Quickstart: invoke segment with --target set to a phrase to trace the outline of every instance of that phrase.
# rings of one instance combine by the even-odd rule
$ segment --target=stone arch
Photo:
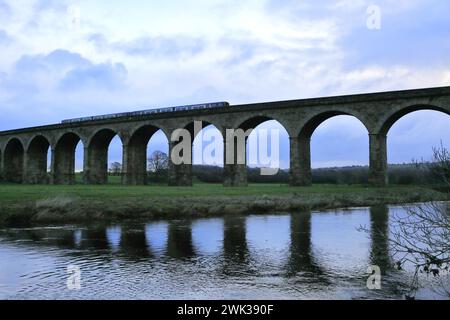
[[[240,119],[237,124],[236,122],[235,128],[237,129],[241,129],[245,131],[250,130],[252,130],[261,124],[268,121],[273,121],[271,120],[277,121],[290,135],[291,133],[291,127],[284,121],[275,116],[267,115],[257,115],[255,116],[251,116],[247,118],[243,121]]]
[[[27,168],[26,177],[26,182],[32,184],[47,184],[49,181],[49,177],[47,172],[48,168],[48,154],[50,147],[50,142],[45,136],[41,135],[37,135],[32,138],[29,143],[26,152],[26,170]]]
[[[411,105],[404,107],[400,107],[399,109],[385,117],[376,133],[386,136],[393,125],[400,119],[404,116],[412,112],[424,110],[437,111],[450,115],[450,109],[435,105],[423,104],[414,104],[416,105]]]
[[[111,142],[115,136],[118,136],[123,143],[122,135],[118,132],[109,128],[103,128],[96,131],[90,138],[86,150],[84,168],[84,181],[88,184],[106,184],[108,181],[108,150]]]
[[[191,135],[191,141],[193,142],[197,135],[205,128],[209,126],[213,126],[222,132],[223,126],[215,121],[211,121],[206,119],[193,119],[186,123],[182,126],[179,128],[183,128],[189,131]],[[201,126],[200,130],[196,130],[195,123],[197,121],[201,122]],[[172,137],[168,137],[169,140]]]
[[[147,149],[149,142],[156,132],[157,133],[160,129],[167,138],[167,134],[164,129],[152,124],[145,124],[135,128],[131,134],[126,147],[124,147],[124,157],[123,180],[125,184],[134,185],[143,185],[147,184]]]
[[[175,165],[172,161],[172,158],[169,162],[169,185],[178,186],[192,186],[192,174],[193,152],[193,144],[196,137],[203,129],[210,126],[214,126],[221,134],[223,140],[223,127],[214,121],[203,119],[193,119],[179,127],[189,131],[189,140],[190,151],[188,155],[184,154],[184,150],[180,151],[180,156],[184,157],[188,159],[187,163],[183,163]],[[184,142],[184,136],[179,137],[180,139],[172,142],[172,136],[176,129],[174,129],[169,139],[169,150],[170,156],[172,156],[172,152],[179,144]],[[201,122],[201,126],[197,128],[195,124],[196,120]],[[173,138],[178,139],[175,135]]]
[[[58,184],[75,184],[75,154],[77,146],[81,140],[83,144],[81,137],[77,134],[73,132],[66,132],[59,137],[56,143],[53,153],[52,174],[53,172],[53,183]]]
[[[86,146],[89,147],[90,145],[97,144],[108,144],[115,136],[119,137],[122,142],[126,141],[126,134],[120,130],[109,127],[101,127],[94,131],[87,137],[86,142]]]
[[[11,138],[6,144],[4,152],[4,172],[5,180],[10,182],[19,183],[23,183],[24,173],[24,161],[25,151],[24,146],[22,142],[19,138]]]
[[[234,136],[232,137],[227,133],[225,148],[225,159],[226,163],[224,167],[224,186],[245,186],[248,184],[247,179],[247,144],[248,138],[254,129],[260,125],[268,121],[276,121],[290,136],[292,130],[288,123],[279,119],[279,117],[268,114],[259,114],[248,117],[242,121],[241,118],[235,125],[235,129],[241,130],[243,131],[236,131]],[[240,135],[244,132],[244,136]]]
[[[356,113],[343,110],[329,110],[313,114],[308,118],[304,120],[300,128],[298,135],[290,137],[290,148],[291,152],[290,171],[291,171],[290,178],[291,179],[290,184],[296,186],[308,186],[312,184],[311,155],[311,138],[315,130],[325,121],[334,117],[343,115],[352,116],[361,122],[366,129],[368,133],[370,132],[369,128],[363,118]]]
[[[192,148],[192,164],[198,166],[211,166],[220,167],[220,169],[210,169],[216,171],[211,177],[203,175],[203,178],[206,178],[208,182],[222,182],[224,158],[224,136],[223,129],[214,123],[209,122],[205,122],[202,129],[194,136],[191,144]],[[202,181],[201,177],[197,176],[198,179]],[[219,181],[213,181],[218,178],[219,178]],[[209,180],[214,176],[213,180]]]
[[[170,135],[167,129],[159,124],[150,123],[146,123],[142,124],[142,123],[130,129],[129,138],[130,136],[129,141],[135,137],[139,135],[140,137],[143,133],[145,135],[148,133],[150,133],[149,141],[150,140],[152,135],[156,132],[160,130],[161,130],[169,141]],[[152,132],[154,128],[158,129],[154,132]]]
[[[413,104],[411,105],[400,105],[392,109],[394,110],[380,120],[378,126],[370,133],[370,160],[369,183],[375,186],[384,186],[388,184],[388,176],[387,171],[388,167],[387,162],[387,135],[390,129],[399,119],[408,114],[416,111],[427,110],[439,111],[450,115],[450,109],[441,106],[429,104]]]
[[[303,125],[301,126],[300,131],[298,135],[300,137],[307,138],[311,138],[315,130],[324,122],[334,117],[343,115],[350,116],[354,117],[362,123],[369,133],[370,129],[366,124],[362,117],[352,112],[343,111],[337,110],[327,111],[321,112],[312,116],[305,120]]]

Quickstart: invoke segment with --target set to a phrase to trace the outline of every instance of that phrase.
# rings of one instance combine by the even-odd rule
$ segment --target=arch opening
[[[192,186],[193,182],[193,166],[194,160],[196,165],[201,165],[205,164],[203,155],[207,154],[206,158],[208,164],[212,163],[216,166],[220,166],[222,161],[215,161],[221,154],[220,150],[223,150],[223,139],[222,135],[215,125],[209,122],[203,120],[198,122],[194,121],[189,122],[184,128],[190,134],[187,136],[182,132],[177,142],[170,142],[169,155],[174,156],[169,163],[169,185],[176,186]],[[195,172],[201,176],[198,180],[210,180],[213,172],[216,172],[216,176],[210,182],[216,182],[217,178],[217,173],[223,169],[217,167],[209,169],[207,175],[202,173],[199,166]],[[212,141],[204,141],[205,135],[207,140]]]
[[[310,139],[317,128],[322,124],[328,120],[337,116],[353,116],[349,114],[344,112],[338,111],[330,111],[328,112],[324,112],[318,115],[317,115],[308,121],[303,127],[300,132],[300,137],[304,138],[308,138]]]
[[[224,139],[222,134],[216,126],[212,124],[206,123],[203,127],[201,131],[197,133],[192,143],[192,151],[193,175],[197,181],[208,183],[223,183],[224,149]]]
[[[111,140],[108,146],[107,161],[108,170],[107,175],[107,182],[104,183],[113,184],[122,184],[124,179],[123,147],[122,142],[119,136],[115,135]]]
[[[225,153],[226,163],[224,167],[225,186],[247,186],[249,178],[249,172],[251,182],[282,182],[286,173],[281,170],[289,167],[289,147],[286,147],[289,136],[285,127],[280,121],[268,116],[256,116],[245,120],[236,128],[243,131],[236,131],[232,141],[227,141]],[[226,139],[230,139],[229,135]]]
[[[160,129],[152,135],[147,145],[147,173],[148,171],[147,180],[148,183],[163,184],[168,184],[168,177],[170,157],[169,150],[169,142],[166,135],[163,130]]]
[[[53,162],[52,166],[53,170],[53,184],[75,184],[77,180],[76,171],[81,172],[82,166],[77,166],[77,161],[80,157],[80,152],[82,152],[83,144],[80,137],[76,134],[71,132],[63,135],[57,142],[54,151]]]
[[[88,144],[85,167],[84,174],[84,181],[88,184],[108,184],[108,162],[110,159],[109,154],[111,142],[118,135],[114,130],[108,129],[102,129],[93,136]],[[115,149],[120,149],[122,143],[121,142],[120,137],[116,138]],[[114,159],[117,158],[121,159],[120,152],[116,152]]]
[[[369,172],[369,137],[367,129],[359,119],[353,116],[340,114],[327,118],[316,126],[311,136],[311,157],[312,183],[347,184],[367,184]]]
[[[405,116],[409,114],[414,113],[418,111],[437,111],[446,115],[450,115],[450,111],[444,108],[432,105],[413,105],[404,108],[388,117],[382,125],[380,130],[380,134],[386,136],[394,124],[399,120]]]
[[[416,163],[431,162],[435,161],[434,157],[433,150],[443,148],[450,150],[450,114],[441,110],[431,109],[423,109],[417,110],[408,108],[408,113],[402,112],[402,116],[398,119],[399,114],[395,115],[395,122],[389,121],[389,129],[386,133],[387,137],[387,173],[389,183],[403,185],[431,183],[432,184],[438,184],[439,177],[428,174],[422,170],[420,170]]]
[[[128,149],[126,153],[126,166],[124,169],[124,177],[126,180],[126,184],[137,185],[144,185],[152,182],[161,183],[167,181],[168,142],[167,138],[161,129],[152,125],[146,125],[136,130],[131,137],[128,145]]]
[[[298,186],[310,186],[313,182],[313,174],[312,167],[316,167],[314,174],[314,183],[366,183],[368,175],[368,167],[350,168],[354,165],[361,166],[367,165],[368,153],[368,129],[360,119],[354,115],[346,112],[339,111],[335,111],[324,112],[313,117],[301,128],[298,137],[291,137],[291,185]],[[313,144],[313,158],[311,155],[311,140]],[[354,156],[357,151],[357,161],[354,160]],[[312,164],[312,157],[314,160],[314,164]],[[348,167],[338,169],[338,167]]]
[[[27,173],[26,175],[27,183],[34,184],[49,184],[48,163],[48,158],[50,146],[48,139],[41,135],[40,135],[33,138],[29,145],[27,152]]]
[[[5,180],[9,182],[18,183],[22,183],[24,175],[24,148],[20,140],[16,138],[12,138],[7,144],[5,148],[4,155],[4,172]]]
[[[250,127],[251,131],[247,139],[246,148],[246,161],[248,176],[249,183],[288,183],[289,179],[290,157],[289,134],[286,129],[279,121],[268,118],[260,118],[253,122],[254,127]]]

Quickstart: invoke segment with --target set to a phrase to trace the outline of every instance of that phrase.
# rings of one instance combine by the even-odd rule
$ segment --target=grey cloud
[[[55,0],[38,0],[34,5],[34,9],[36,12],[40,12],[48,10],[62,11],[66,11],[68,7],[68,5],[67,1]]]
[[[268,0],[265,4],[265,9],[268,14],[281,16],[285,19],[288,19],[292,22],[315,19],[313,20],[333,19],[338,21],[340,25],[344,24],[346,25],[355,23],[360,17],[365,26],[365,11],[368,5],[372,3],[366,0],[367,4],[366,6],[363,1],[348,1],[348,4],[339,6],[340,1],[318,0],[304,0],[300,1],[296,0]],[[355,13],[358,14],[362,11],[361,16],[354,16]],[[350,16],[353,19],[349,19]],[[342,1],[343,3],[347,1]]]
[[[12,128],[45,124],[59,121],[63,118],[81,116],[97,112],[105,113],[114,108],[120,112],[119,106],[124,102],[116,98],[126,89],[127,71],[126,67],[121,63],[106,62],[102,63],[95,63],[77,53],[59,49],[46,54],[28,55],[22,56],[15,64],[9,73],[0,72],[0,104],[2,108],[3,115],[0,120],[0,126],[2,130]],[[103,92],[107,92],[106,96],[98,94]]]
[[[432,64],[437,65],[449,62],[448,52],[450,52],[450,21],[445,13],[450,12],[450,3],[446,1],[430,1],[425,4],[412,8],[400,13],[390,14],[387,9],[383,11],[386,7],[381,6],[382,12],[382,22],[380,30],[368,30],[363,23],[356,29],[341,39],[340,45],[345,48],[349,55],[348,61],[353,65],[362,65],[367,63],[388,65],[399,64],[411,64],[424,66]]]
[[[87,41],[91,42],[94,46],[101,49],[106,47],[109,45],[108,41],[104,35],[100,33],[94,33],[87,36]]]
[[[203,39],[199,38],[184,36],[173,36],[169,37],[165,36],[147,36],[141,37],[128,41],[123,41],[109,42],[103,34],[91,34],[88,39],[90,41],[99,49],[110,49],[122,52],[128,55],[137,56],[153,56],[173,58],[177,58],[186,55],[190,56],[198,54],[204,50],[205,46],[205,42]]]
[[[60,49],[50,52],[49,54],[27,55],[22,56],[15,64],[11,73],[3,77],[2,86],[9,92],[19,97],[23,96],[28,97],[34,94],[38,94],[43,90],[65,91],[70,90],[92,89],[109,90],[117,90],[125,86],[127,75],[127,68],[121,63],[112,63],[110,62],[97,64],[83,57],[80,54]]]
[[[93,64],[86,67],[76,68],[67,73],[60,83],[60,89],[69,90],[87,88],[99,88],[109,90],[114,90],[122,88],[124,86],[127,75],[127,70],[122,63],[118,63],[114,64],[110,63],[104,63],[95,65]]]
[[[219,46],[230,49],[231,55],[221,62],[227,67],[231,66],[238,65],[247,61],[254,57],[257,53],[262,51],[262,50],[266,49],[261,43],[254,40],[246,39],[239,39],[227,36],[219,39]]]
[[[90,61],[82,57],[80,54],[71,52],[66,50],[59,49],[53,51],[49,54],[27,55],[22,56],[15,64],[15,70],[19,72],[24,72],[24,73],[36,71],[40,70],[45,71],[58,71],[60,72],[68,69],[85,67],[91,65]]]
[[[0,16],[1,18],[5,18],[9,16],[10,16],[11,12],[11,7],[4,1],[0,0]]]
[[[13,40],[5,31],[0,29],[0,45],[8,45],[12,43],[13,41]]]
[[[229,55],[220,62],[226,67],[240,67],[247,62],[260,63],[260,67],[265,68],[271,65],[275,65],[277,61],[284,61],[292,67],[294,63],[304,62],[310,64],[317,62],[321,64],[337,55],[335,48],[331,47],[323,37],[296,37],[292,35],[287,35],[279,34],[278,37],[279,42],[268,39],[260,38],[248,32],[241,32],[237,33],[228,33],[218,39],[218,46],[224,49],[225,52],[229,52]],[[292,23],[292,28],[296,27],[296,23]],[[309,30],[300,30],[307,33]],[[284,42],[290,44],[285,46]],[[301,28],[306,28],[303,24]],[[320,19],[316,22],[320,23]]]
[[[279,15],[295,24],[303,19],[312,19],[318,21],[325,18],[333,20],[336,26],[339,37],[336,44],[346,56],[343,67],[348,68],[356,68],[369,64],[373,65],[378,64],[388,65],[401,64],[411,64],[423,66],[432,64],[437,65],[447,64],[450,60],[447,53],[450,52],[450,21],[447,14],[450,10],[450,5],[449,1],[432,0],[424,2],[419,1],[396,5],[387,0],[382,0],[375,2],[381,9],[381,30],[369,30],[366,25],[368,17],[366,10],[373,1],[347,1],[345,5],[338,6],[330,1],[320,0],[308,0],[304,1],[288,0],[269,0],[266,5],[266,10],[272,14]]]
[[[46,15],[50,13],[55,15],[60,18],[64,18],[64,15],[66,15],[71,4],[71,2],[64,0],[38,0],[32,4],[32,8],[31,15],[25,25],[24,30],[33,30],[38,29],[45,24],[47,19]]]

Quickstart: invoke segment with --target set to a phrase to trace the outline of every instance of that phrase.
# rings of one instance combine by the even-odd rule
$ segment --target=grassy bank
[[[77,185],[71,186],[37,186],[0,184],[0,224],[29,223],[62,223],[104,220],[116,220],[132,218],[163,218],[205,216],[215,216],[227,214],[241,214],[291,211],[309,209],[324,209],[383,204],[394,204],[441,200],[449,200],[448,195],[422,187],[393,186],[386,188],[367,188],[363,186],[315,185],[311,187],[290,187],[286,185],[270,184],[255,184],[245,188],[225,188],[218,184],[197,184],[193,187],[141,186],[132,187],[113,184],[98,186]]]

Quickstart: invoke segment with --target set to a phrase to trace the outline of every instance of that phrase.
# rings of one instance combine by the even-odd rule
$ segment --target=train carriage
[[[226,107],[230,106],[228,102],[216,102],[212,103],[200,104],[180,106],[152,109],[130,112],[111,114],[79,118],[69,119],[64,120],[60,123],[65,124],[84,122],[104,120],[120,118],[125,118],[136,117],[154,114],[184,111],[196,110],[217,108]]]

